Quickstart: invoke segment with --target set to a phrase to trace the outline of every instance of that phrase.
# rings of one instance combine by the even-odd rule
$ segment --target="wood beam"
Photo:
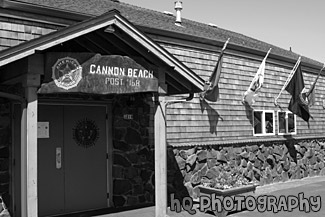
[[[158,93],[161,95],[167,94],[168,93],[166,81],[166,71],[164,69],[160,68],[159,67],[157,76],[159,84],[158,89]]]
[[[172,78],[168,78],[170,79],[167,79],[166,84],[167,82],[169,86],[173,88],[179,93],[183,93],[185,88],[182,87],[182,85],[173,79]]]
[[[27,73],[30,74],[35,74],[44,75],[44,55],[40,53],[37,53],[27,57],[28,62],[27,67]]]
[[[28,64],[27,59],[23,59],[19,60],[1,67],[0,68],[0,75],[1,73],[0,79],[0,83],[11,83],[8,81],[14,81],[18,79],[16,78],[21,78],[26,72],[27,66]],[[18,65],[19,67],[19,68],[17,67]]]
[[[94,34],[96,34],[104,40],[107,40],[114,49],[114,50],[116,53],[120,53],[125,54],[129,56],[134,56],[137,52],[130,47],[128,46],[115,36],[114,34],[105,32],[98,31]]]
[[[178,73],[173,73],[167,72],[168,76],[172,79],[168,79],[170,80],[173,79],[183,87],[182,89],[186,88],[187,90],[187,92],[191,92],[193,88],[192,87],[191,83],[185,78],[183,77]]]
[[[39,54],[35,54],[27,57],[28,62],[22,83],[22,84],[25,89],[25,99],[27,101],[22,103],[21,135],[21,216],[23,217],[38,216],[38,205],[37,182],[37,130],[38,108],[38,102],[37,89],[40,85],[40,77],[44,72],[44,62],[43,55]]]
[[[116,29],[116,31],[112,34],[114,34],[121,40],[133,49],[139,52],[139,54],[146,58],[146,59],[150,59],[155,65],[160,66],[167,66],[167,64],[165,63],[154,54],[151,52],[145,49],[144,47],[132,42],[134,39],[129,37],[120,30]],[[176,80],[179,84],[188,90],[185,92],[192,92],[193,88],[191,84],[186,78],[182,76],[173,68],[168,68],[170,69],[165,71],[172,79]],[[181,89],[176,87],[175,87],[177,89]]]
[[[37,184],[37,106],[38,102],[37,97],[37,87],[25,87],[25,97],[27,102],[23,104],[22,108],[21,131],[21,207],[21,216],[23,217],[38,216],[38,207]]]
[[[155,217],[166,217],[167,211],[167,155],[166,134],[165,111],[166,105],[163,97],[158,97],[156,103],[156,107],[154,120],[155,148]]]
[[[78,37],[80,38],[74,39],[74,41],[75,43],[84,49],[88,51],[93,53],[97,53],[101,52],[102,50],[101,48],[99,52],[99,48],[98,47],[94,45],[88,40],[82,37]]]
[[[21,83],[22,84],[25,78],[25,76],[23,73],[22,75],[18,75],[18,76],[5,79],[2,80],[4,81],[0,80],[1,85],[2,84],[7,85],[13,85],[19,83]]]
[[[138,53],[145,58],[149,60],[154,64],[158,66],[167,66],[166,63],[162,60],[155,54],[151,52],[137,41],[136,42],[136,37],[133,37],[133,35],[129,35],[124,33],[123,30],[116,28],[115,32],[113,34],[117,37],[127,45]]]
[[[30,56],[12,63],[6,65],[2,67],[1,66],[0,72],[1,76],[0,83],[7,84],[14,84],[13,82],[19,83],[22,82],[24,86],[31,86],[23,83],[25,82],[31,82],[31,80],[35,80],[32,82],[35,82],[36,76],[27,78],[26,76],[27,74],[42,75],[44,74],[44,59],[43,54],[35,54]]]
[[[167,93],[167,86],[165,83],[165,71],[159,68],[157,77],[159,82],[158,92],[155,96],[154,102],[156,106],[155,110],[154,123],[155,147],[154,149],[155,151],[155,217],[166,217],[167,211],[167,153],[166,130],[166,104],[164,95]]]
[[[91,52],[94,53],[98,53],[98,49],[99,48],[95,47],[89,43],[89,41],[81,37],[74,39],[75,43],[76,43],[80,46],[86,50]]]
[[[107,49],[108,46],[109,48],[107,40],[104,40],[100,37],[95,36],[97,35],[88,34],[84,36],[82,37],[84,37],[97,47],[100,49],[104,51],[104,53],[108,54],[112,54],[110,50]]]
[[[6,85],[13,85],[19,83],[26,87],[27,86],[39,86],[40,84],[40,75],[38,74],[25,74],[14,77],[13,77],[0,83]]]
[[[25,101],[23,99],[23,97],[21,97],[21,96],[9,93],[3,92],[0,91],[0,97],[4,97],[5,98],[10,99],[21,102]]]

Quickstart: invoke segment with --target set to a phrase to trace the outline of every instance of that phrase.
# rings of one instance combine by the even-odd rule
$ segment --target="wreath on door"
[[[73,130],[73,138],[77,145],[82,147],[84,148],[88,148],[94,146],[95,146],[97,139],[98,141],[99,135],[99,129],[97,126],[95,121],[84,118],[86,119],[84,119],[77,121],[75,128]]]

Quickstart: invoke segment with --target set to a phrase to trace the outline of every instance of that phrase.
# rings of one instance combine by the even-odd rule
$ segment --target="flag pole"
[[[222,51],[225,50],[228,43],[230,39],[229,37],[226,42],[225,42],[223,47],[222,50]]]
[[[296,63],[290,73],[285,83],[277,97],[275,98],[274,103],[277,107],[278,105],[277,101],[280,96],[288,84],[291,80],[299,65],[301,61],[301,57],[300,55]]]
[[[269,49],[262,61],[255,75],[248,88],[243,95],[242,103],[247,104],[251,106],[255,101],[255,99],[254,99],[257,95],[257,91],[262,87],[264,79],[264,74],[266,62],[266,60],[268,56],[272,49],[273,48],[269,48]]]
[[[270,48],[267,53],[265,57],[263,58],[266,59],[267,59],[268,56],[272,49],[273,48]]]
[[[220,76],[220,72],[218,75],[218,67],[220,62],[223,55],[224,50],[225,50],[228,43],[230,39],[229,37],[226,42],[224,44],[220,54],[218,57],[217,62],[211,75],[205,82],[203,90],[200,94],[199,92],[200,101],[201,100],[205,99],[206,96],[208,91],[210,91],[214,88],[212,83],[213,83],[217,82]]]
[[[225,42],[223,47],[221,51],[221,53],[226,49],[227,45],[229,42],[230,38],[228,38],[226,42]],[[218,63],[220,59],[220,55],[219,55],[216,66],[215,67],[212,74],[215,74],[217,70],[218,66]],[[214,76],[210,76],[209,81],[208,82],[210,86],[212,80]]]
[[[262,61],[263,62],[264,60],[265,62],[272,48],[270,48],[265,56]],[[254,79],[253,79],[249,87],[250,89],[254,83]]]

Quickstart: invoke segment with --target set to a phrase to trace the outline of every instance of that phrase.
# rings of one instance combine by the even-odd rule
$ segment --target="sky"
[[[296,53],[323,63],[325,62],[325,15],[324,11],[325,7],[325,0],[182,0],[183,9],[181,12],[182,18],[188,19],[208,24],[212,23],[221,28],[243,34],[248,36],[285,49],[290,50]],[[174,5],[175,0],[121,0],[119,1],[158,11],[169,11],[175,14]]]

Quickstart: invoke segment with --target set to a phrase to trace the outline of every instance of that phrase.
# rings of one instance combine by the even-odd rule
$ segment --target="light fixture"
[[[115,32],[115,28],[111,25],[110,25],[103,31],[109,33],[114,33]]]

